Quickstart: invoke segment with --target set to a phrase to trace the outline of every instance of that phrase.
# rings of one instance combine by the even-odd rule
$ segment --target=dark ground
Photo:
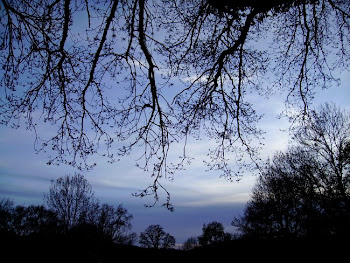
[[[301,262],[324,262],[329,261],[333,262],[344,261],[344,258],[348,258],[349,243],[341,240],[301,240],[287,241],[283,240],[265,241],[260,241],[236,240],[204,247],[199,247],[193,250],[187,251],[171,249],[163,250],[148,249],[135,246],[127,246],[117,245],[107,241],[86,238],[82,239],[62,237],[20,237],[22,238],[1,235],[1,251],[2,262],[82,262],[86,263],[91,262],[118,262],[123,261],[134,262],[138,260],[145,262],[159,262],[189,260],[197,262],[204,261],[206,262],[215,261],[231,262],[241,260],[248,262],[264,261],[281,262],[290,262],[294,261]]]

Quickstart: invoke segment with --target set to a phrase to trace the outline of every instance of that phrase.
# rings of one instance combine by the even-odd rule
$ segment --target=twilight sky
[[[203,164],[203,159],[211,142],[204,140],[198,141],[194,140],[189,142],[187,152],[196,158],[186,170],[177,173],[173,181],[168,181],[164,184],[170,192],[175,210],[174,214],[159,205],[152,208],[146,208],[143,204],[150,204],[152,200],[133,197],[132,193],[147,186],[150,182],[151,178],[134,165],[138,154],[128,156],[113,164],[109,164],[103,157],[95,157],[98,165],[95,169],[84,174],[92,185],[96,196],[101,202],[118,205],[122,203],[134,217],[132,222],[134,231],[139,233],[152,224],[160,224],[164,229],[175,237],[178,243],[184,242],[188,237],[201,235],[203,223],[209,223],[215,220],[223,223],[227,232],[233,232],[234,228],[230,224],[234,216],[242,213],[246,202],[249,198],[251,189],[255,182],[256,177],[246,174],[240,182],[230,182],[220,177],[218,172],[206,172],[206,168]],[[46,165],[48,153],[42,153],[36,154],[34,150],[35,133],[24,129],[13,129],[0,125],[0,197],[12,198],[16,204],[42,204],[43,193],[48,191],[51,179],[55,179],[66,174],[74,174],[77,170],[68,166],[50,166]],[[266,132],[265,138],[265,145],[262,152],[262,158],[272,157],[275,151],[286,149],[289,137],[288,133],[280,130],[290,127],[286,119],[278,119],[277,115],[284,109],[283,96],[279,93],[267,100],[262,99],[255,107],[265,112],[265,117],[261,120],[260,125]],[[331,87],[316,94],[313,106],[316,106],[327,101],[333,101],[339,106],[350,110],[350,72],[340,74],[341,80],[341,86]]]
[[[219,177],[220,173],[214,171],[206,172],[206,166],[202,163],[213,143],[204,138],[200,140],[189,140],[187,144],[187,154],[195,158],[186,170],[176,173],[173,181],[163,180],[163,184],[170,193],[175,212],[171,213],[161,206],[165,197],[161,191],[160,202],[155,207],[147,208],[143,205],[152,203],[153,199],[143,199],[132,196],[133,193],[143,189],[153,182],[151,177],[135,166],[135,160],[141,156],[136,150],[131,155],[123,157],[120,161],[112,164],[98,155],[89,160],[98,164],[95,169],[84,174],[91,184],[97,198],[103,203],[118,205],[122,203],[134,217],[132,222],[133,230],[139,234],[152,224],[160,224],[165,230],[176,238],[177,243],[182,243],[191,236],[199,236],[202,232],[202,226],[215,220],[224,224],[226,231],[233,233],[234,229],[230,224],[234,217],[242,213],[256,179],[253,175],[246,173],[240,182],[231,182]],[[14,129],[4,126],[0,126],[0,198],[10,198],[20,205],[43,204],[43,194],[48,191],[51,181],[67,174],[73,174],[79,171],[72,167],[63,165],[57,166],[47,166],[49,153],[41,152],[37,154],[34,149],[35,133],[24,128]],[[286,119],[277,119],[278,115],[285,109],[284,101],[287,95],[276,92],[267,99],[251,95],[249,99],[258,114],[265,114],[258,125],[266,132],[264,141],[265,145],[261,153],[261,159],[266,159],[273,156],[274,152],[286,149],[289,138],[288,129],[290,125]],[[318,90],[310,108],[316,107],[325,102],[334,102],[339,106],[350,111],[350,72],[333,72],[334,76],[340,79],[340,86],[331,86],[324,90]],[[38,124],[37,129],[39,134],[50,133],[50,127]],[[76,22],[74,30],[81,30],[80,24]],[[182,145],[176,146],[172,149],[181,151]]]

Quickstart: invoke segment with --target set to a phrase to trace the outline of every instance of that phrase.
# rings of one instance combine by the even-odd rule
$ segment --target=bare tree
[[[231,240],[233,236],[229,233],[225,232],[225,229],[223,225],[219,222],[214,221],[208,224],[209,225],[204,224],[202,230],[202,235],[198,237],[198,241],[201,246],[209,245],[215,243]]]
[[[165,248],[165,249],[169,248],[174,247],[176,242],[175,238],[168,233],[166,233],[160,225],[150,225],[145,231],[140,234],[139,241],[140,244],[145,247],[158,249],[161,248]]]
[[[298,238],[306,235],[306,229],[309,219],[320,215],[320,198],[322,190],[318,185],[318,173],[322,168],[314,164],[316,160],[300,147],[290,148],[286,153],[277,152],[273,158],[267,165],[258,179],[252,193],[251,199],[247,204],[243,216],[238,217],[233,220],[232,224],[238,228],[245,238],[262,239],[283,239]]]
[[[49,209],[56,213],[57,216],[66,229],[70,229],[70,228],[79,224],[81,220],[85,220],[86,214],[91,213],[91,209],[95,207],[97,202],[94,197],[91,185],[89,183],[82,174],[76,174],[73,176],[66,176],[58,178],[56,181],[52,181],[49,193],[44,195],[44,199]]]
[[[35,130],[37,151],[51,147],[56,153],[47,163],[65,163],[83,169],[92,167],[96,164],[88,162],[88,157],[97,153],[103,154],[113,161],[120,158],[111,152],[112,142],[117,141],[123,145],[118,148],[118,155],[124,156],[136,147],[143,147],[144,151],[137,165],[146,171],[150,170],[153,181],[139,196],[151,195],[158,201],[158,190],[163,189],[167,195],[166,206],[171,209],[170,195],[160,182],[163,177],[172,178],[174,172],[191,159],[186,153],[187,138],[204,136],[217,141],[217,147],[209,151],[208,168],[221,170],[228,179],[239,179],[242,174],[241,168],[252,168],[259,164],[259,146],[253,144],[261,139],[262,132],[256,125],[261,116],[254,108],[247,95],[265,96],[270,89],[282,89],[287,92],[286,105],[298,106],[299,116],[307,114],[309,102],[318,88],[323,88],[335,79],[332,74],[335,69],[346,69],[349,58],[349,0],[320,0],[222,1],[200,0],[183,1],[139,0],[99,1],[75,0],[53,1],[48,0],[18,1],[2,0],[0,11],[0,67],[0,106],[1,123],[17,127],[21,124],[20,120],[25,119],[27,128]],[[184,150],[178,163],[168,163],[168,156],[171,144],[184,141]],[[49,123],[58,130],[45,139],[37,130],[38,121]],[[227,155],[230,151],[236,155],[235,162],[229,161]],[[267,48],[265,36],[271,36],[272,48]],[[266,83],[262,80],[275,73],[277,77]]]
[[[0,231],[4,232],[4,233],[12,231],[13,225],[11,221],[12,221],[12,217],[15,208],[13,200],[12,200],[8,198],[1,198],[0,201]]]
[[[307,121],[296,127],[294,137],[295,141],[299,144],[317,160],[319,167],[321,164],[324,175],[320,183],[320,187],[322,187],[323,191],[333,197],[338,196],[350,209],[350,201],[349,197],[350,191],[350,164],[349,160],[350,130],[350,112],[339,108],[334,103],[326,103],[319,108],[311,111]]]
[[[32,205],[27,207],[20,205],[15,206],[12,200],[8,199],[0,199],[0,230],[2,235],[10,233],[19,236],[23,236],[38,235],[42,234],[46,235],[59,233],[60,229],[56,215],[51,211],[47,210],[44,206],[36,206]]]
[[[239,227],[245,237],[258,238],[290,238],[309,237],[338,239],[346,238],[349,233],[350,195],[350,166],[348,154],[350,135],[350,118],[349,111],[342,110],[335,105],[327,103],[316,110],[312,110],[306,122],[296,127],[293,145],[284,153],[279,152],[269,161],[258,180],[253,190],[252,197],[247,205],[243,216],[234,219],[233,225]]]
[[[136,242],[136,237],[137,239],[136,233],[130,233],[131,226],[131,221],[133,217],[132,215],[128,213],[127,209],[120,205],[116,208],[112,206],[107,204],[103,204],[98,211],[98,217],[96,222],[94,222],[97,226],[103,233],[106,237],[110,238],[114,242],[120,244],[125,244],[130,245]]]
[[[195,237],[189,237],[184,243],[182,246],[182,249],[185,250],[191,250],[199,246],[198,239]]]

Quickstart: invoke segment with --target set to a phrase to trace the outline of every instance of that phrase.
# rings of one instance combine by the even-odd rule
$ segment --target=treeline
[[[293,242],[317,242],[350,241],[350,112],[339,108],[335,104],[326,103],[317,110],[311,111],[308,117],[292,130],[292,139],[286,151],[276,153],[271,160],[267,160],[265,166],[261,167],[260,174],[254,187],[250,199],[246,205],[243,215],[234,218],[232,224],[239,231],[233,236],[225,232],[222,224],[215,222],[203,226],[203,236],[189,238],[184,244],[184,249],[191,249],[201,246],[223,243],[227,241],[246,241]]]
[[[43,196],[45,205],[32,205],[28,206],[16,205],[12,200],[4,198],[0,200],[0,229],[1,241],[14,241],[18,242],[47,241],[59,246],[65,242],[84,250],[98,249],[99,247],[113,244],[125,246],[132,246],[138,241],[141,247],[153,249],[167,249],[174,248],[176,244],[175,237],[165,232],[161,225],[151,225],[138,235],[132,231],[131,221],[133,217],[123,205],[114,206],[107,204],[103,204],[95,197],[91,186],[85,177],[79,173],[72,176],[67,175],[52,182],[48,193]],[[204,246],[231,240],[233,235],[224,231],[223,225],[218,222],[213,222],[203,226],[203,233],[199,238],[190,237],[182,246],[182,250],[190,250],[199,246]]]
[[[262,240],[273,239],[293,240],[298,239],[329,240],[339,240],[344,239],[349,240],[350,234],[350,113],[331,104],[325,104],[316,111],[312,111],[307,119],[294,129],[291,144],[285,152],[278,152],[262,169],[243,216],[235,218],[232,224],[238,228],[241,234],[241,238]]]
[[[139,236],[133,232],[131,222],[133,217],[123,205],[114,206],[100,202],[95,196],[91,186],[85,177],[79,173],[72,176],[67,175],[52,182],[48,193],[44,195],[44,205],[33,205],[27,206],[17,205],[10,199],[4,198],[0,200],[0,245],[3,250],[2,257],[11,259],[12,262],[112,262],[121,258],[137,259],[146,255],[150,257],[154,256],[154,251],[165,250],[175,247],[176,241],[173,236],[165,232],[160,225],[151,225],[143,232]],[[141,247],[133,245],[138,241]],[[148,248],[152,250],[144,250]]]
[[[73,176],[65,176],[53,181],[48,194],[45,194],[44,199],[46,206],[41,205],[37,206],[32,205],[27,207],[20,205],[15,206],[11,200],[3,198],[0,202],[0,230],[2,235],[22,237],[55,236],[80,236],[84,238],[88,237],[100,240],[107,240],[119,244],[132,245],[137,239],[137,234],[131,232],[131,221],[133,217],[122,205],[116,207],[106,204],[102,204],[94,196],[91,186],[81,173]]]
[[[131,231],[132,227],[131,221],[133,217],[123,205],[114,206],[107,204],[101,204],[99,200],[94,197],[94,193],[91,186],[86,178],[80,174],[76,174],[72,176],[67,175],[52,182],[48,193],[44,195],[44,201],[45,205],[29,206],[15,205],[13,201],[9,199],[0,199],[0,233],[3,240],[8,239],[45,239],[49,238],[54,239],[60,238],[95,243],[109,243],[121,245],[133,245],[138,241],[141,246],[147,248],[162,249],[166,249],[175,247],[176,241],[175,237],[165,232],[160,225],[151,225],[143,232],[139,236],[135,233]]]

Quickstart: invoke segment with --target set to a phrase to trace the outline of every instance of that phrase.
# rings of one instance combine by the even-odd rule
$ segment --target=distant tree
[[[47,205],[57,216],[61,223],[67,231],[75,227],[76,234],[82,231],[91,231],[92,234],[97,234],[111,240],[116,243],[123,244],[133,244],[137,238],[136,233],[130,233],[132,227],[131,222],[133,216],[121,204],[117,207],[106,204],[100,204],[99,200],[94,197],[94,193],[90,184],[80,173],[73,176],[65,176],[53,181],[48,194],[43,195]]]
[[[171,235],[168,233],[166,233],[164,237],[162,239],[162,243],[161,248],[168,249],[174,247],[176,243],[176,241],[175,237]]]
[[[132,228],[131,221],[133,217],[132,215],[128,213],[127,209],[120,205],[116,208],[112,206],[107,204],[103,204],[99,209],[97,219],[95,223],[98,228],[104,235],[112,240],[116,243],[121,244],[125,244],[130,245],[136,242],[137,237],[136,233],[129,233],[131,228]]]
[[[248,202],[243,217],[233,219],[233,225],[238,227],[246,237],[263,238],[296,238],[308,236],[322,236],[327,238],[345,236],[350,232],[350,208],[349,204],[350,192],[350,165],[346,156],[350,139],[350,116],[348,112],[343,111],[331,104],[325,104],[317,111],[312,111],[307,121],[296,128],[294,139],[295,146],[290,146],[286,153],[277,153],[262,172],[253,190],[252,199]]]
[[[189,136],[199,137],[205,135],[217,142],[217,147],[209,151],[208,167],[218,169],[229,178],[242,175],[241,169],[233,169],[227,157],[227,152],[232,152],[238,156],[234,167],[249,167],[257,165],[259,148],[253,143],[263,135],[257,124],[261,117],[247,94],[267,97],[271,89],[282,89],[288,94],[284,101],[300,110],[298,115],[306,114],[314,93],[334,81],[333,70],[348,70],[350,25],[349,0],[322,0],[217,1],[209,0],[177,1],[123,0],[118,1],[46,0],[17,1],[13,0],[2,0],[0,4],[0,71],[0,122],[17,127],[21,124],[18,120],[25,119],[25,125],[39,133],[36,124],[41,121],[54,126],[55,130],[46,137],[36,135],[36,145],[39,150],[48,147],[57,152],[48,163],[65,163],[83,169],[95,166],[87,158],[94,154],[102,154],[114,161],[116,157],[110,149],[116,139],[123,143],[117,152],[121,156],[127,155],[133,149],[143,145],[145,150],[138,162],[138,166],[153,175],[151,184],[145,190],[140,192],[140,196],[152,195],[158,200],[157,191],[164,189],[168,195],[166,206],[170,207],[169,195],[160,180],[169,177],[189,159],[184,150],[177,166],[167,161],[171,146]],[[172,87],[173,82],[184,84]],[[265,81],[265,77],[276,76]],[[272,40],[267,43],[266,36]]]
[[[144,232],[140,233],[139,242],[143,247],[159,249],[160,248],[169,248],[174,247],[176,242],[175,238],[168,233],[166,233],[160,225],[150,225]]]
[[[58,221],[56,216],[53,212],[48,210],[43,206],[36,206],[32,205],[27,207],[19,205],[15,206],[12,200],[6,199],[2,199],[0,202],[0,231],[5,232],[11,233],[20,236],[27,236],[35,234],[39,235],[40,234],[55,234],[59,232],[59,228]]]
[[[3,232],[10,232],[12,229],[12,221],[14,209],[14,201],[8,198],[1,198],[0,201],[0,231]]]
[[[191,237],[187,239],[182,246],[182,249],[185,250],[191,250],[199,246],[198,239],[195,237]]]
[[[221,223],[214,221],[208,224],[209,225],[204,224],[202,230],[202,235],[198,237],[199,244],[202,246],[209,245],[215,243],[226,241],[231,239],[231,235],[230,234],[225,232],[224,226]]]
[[[69,176],[67,175],[56,180],[51,182],[51,186],[49,190],[49,193],[44,195],[44,199],[49,209],[56,213],[57,217],[65,227],[67,230],[74,226],[78,224],[85,219],[88,214],[94,213],[93,209],[96,209],[96,203],[97,201],[94,197],[91,185],[89,183],[82,174],[76,174],[73,176]]]
[[[27,207],[21,206],[17,206],[14,213],[15,217],[15,223],[14,227],[16,230],[17,234],[22,235],[41,234],[45,235],[50,234],[56,234],[60,232],[60,226],[56,214],[52,211],[48,210],[42,205],[37,206],[31,205]]]

